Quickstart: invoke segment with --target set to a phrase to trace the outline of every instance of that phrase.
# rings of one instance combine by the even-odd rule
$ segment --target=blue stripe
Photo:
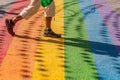
[[[92,0],[79,0],[80,8],[81,8],[84,19],[84,20],[88,34],[91,48],[93,53],[94,58],[98,73],[99,79],[100,80],[120,80],[120,58],[116,49],[109,34],[109,32],[108,32],[106,27],[98,11],[97,11],[95,6],[97,6],[97,8],[103,7],[101,6],[103,5],[94,4],[93,5]]]

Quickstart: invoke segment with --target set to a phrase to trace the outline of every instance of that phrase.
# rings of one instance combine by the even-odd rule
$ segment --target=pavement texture
[[[120,80],[120,5],[119,7],[120,1],[118,0],[55,0],[56,10],[56,15],[53,17],[51,25],[54,32],[62,34],[61,38],[43,37],[43,31],[45,27],[44,8],[40,7],[39,11],[28,19],[24,19],[20,21],[15,25],[14,30],[16,34],[13,38],[7,31],[5,24],[5,18],[11,18],[19,14],[30,2],[30,0],[1,0],[0,3],[0,80]]]

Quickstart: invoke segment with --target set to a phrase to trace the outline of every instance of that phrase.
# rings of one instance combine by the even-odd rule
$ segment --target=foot
[[[13,36],[16,34],[13,32],[13,28],[15,24],[13,23],[12,19],[6,19],[5,22],[7,29],[8,33],[12,35]]]
[[[44,32],[43,36],[44,35],[45,37],[49,37],[60,38],[62,36],[59,34],[57,34],[50,29],[45,29]]]

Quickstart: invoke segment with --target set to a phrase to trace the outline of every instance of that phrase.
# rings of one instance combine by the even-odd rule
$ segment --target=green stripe
[[[98,77],[95,64],[94,63],[92,52],[90,48],[90,44],[88,38],[85,26],[82,15],[80,10],[79,5],[77,0],[64,0],[64,16],[65,14],[64,18],[65,20],[64,24],[65,28],[64,26],[65,36],[65,80],[97,80],[98,78]]]

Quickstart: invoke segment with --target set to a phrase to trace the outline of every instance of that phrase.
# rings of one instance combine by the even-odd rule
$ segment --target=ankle
[[[16,23],[13,18],[12,20],[11,18],[11,21],[14,25]]]
[[[13,22],[15,23],[22,19],[23,19],[22,16],[19,15],[13,18],[12,19]]]
[[[53,30],[50,28],[45,28],[45,30],[49,31]]]

